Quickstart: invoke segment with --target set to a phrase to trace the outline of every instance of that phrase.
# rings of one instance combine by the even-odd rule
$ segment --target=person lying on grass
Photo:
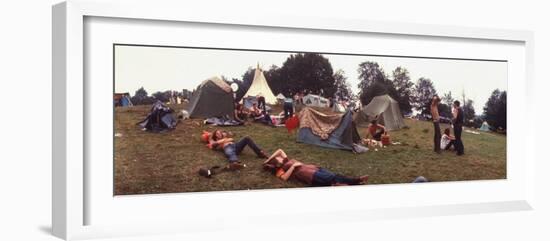
[[[264,170],[269,171],[286,182],[290,177],[310,186],[329,186],[352,185],[366,184],[368,180],[368,175],[357,177],[349,177],[337,174],[312,164],[305,164],[294,159],[290,159],[282,149],[279,149],[273,153],[263,164]]]
[[[256,144],[251,138],[247,136],[243,138],[236,142],[230,136],[228,133],[220,130],[217,130],[213,132],[209,141],[209,145],[212,149],[217,150],[223,151],[225,155],[228,159],[231,169],[238,169],[244,167],[244,166],[239,160],[238,156],[243,150],[246,146],[251,148],[259,158],[267,158],[267,155]]]
[[[369,139],[370,136],[372,136],[372,140],[373,139],[377,141],[381,141],[381,138],[384,133],[386,133],[386,129],[383,125],[379,124],[378,124],[376,119],[375,119],[371,121],[367,128],[367,131],[365,139]]]
[[[455,148],[455,137],[450,134],[450,128],[447,128],[444,130],[444,134],[442,135],[440,145],[441,149],[445,150],[449,150],[452,146],[454,150]]]

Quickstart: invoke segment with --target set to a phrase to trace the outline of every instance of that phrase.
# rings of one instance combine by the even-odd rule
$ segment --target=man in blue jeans
[[[230,164],[230,169],[238,169],[244,167],[244,165],[240,163],[238,156],[244,149],[247,146],[251,148],[259,158],[267,158],[267,156],[256,144],[251,138],[247,136],[236,142],[231,138],[224,132],[220,130],[216,130],[212,135],[210,142],[210,145],[214,148],[223,151],[228,160]]]

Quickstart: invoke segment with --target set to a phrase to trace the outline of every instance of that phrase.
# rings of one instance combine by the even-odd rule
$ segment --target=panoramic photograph
[[[399,184],[422,185],[419,183],[506,179],[506,142],[508,63],[503,60],[445,58],[430,56],[385,56],[354,53],[321,53],[294,51],[226,49],[211,48],[114,44],[113,102],[114,114],[114,195],[119,195],[321,187],[333,187],[355,185]]]

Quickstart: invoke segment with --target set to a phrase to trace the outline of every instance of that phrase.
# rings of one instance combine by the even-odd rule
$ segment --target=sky
[[[235,78],[241,79],[244,72],[250,67],[255,67],[258,62],[265,71],[273,64],[280,67],[291,53],[279,52],[224,50],[137,46],[123,46],[117,45],[115,49],[115,93],[129,92],[132,96],[138,88],[143,87],[151,94],[157,91],[188,89],[192,90],[205,79],[215,76],[224,76],[230,79]],[[439,96],[451,91],[453,97],[462,101],[462,93],[469,99],[473,100],[476,114],[481,114],[485,103],[495,89],[507,90],[507,62],[468,60],[438,59],[368,56],[323,54],[330,62],[335,72],[340,69],[344,71],[354,93],[358,93],[358,64],[365,61],[376,61],[386,74],[391,74],[394,69],[400,66],[408,70],[412,81],[416,82],[419,78],[424,77],[432,80]]]

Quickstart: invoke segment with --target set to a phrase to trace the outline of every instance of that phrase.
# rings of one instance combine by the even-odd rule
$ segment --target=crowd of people
[[[310,186],[331,186],[354,185],[366,184],[368,180],[368,175],[357,177],[350,177],[343,175],[337,174],[328,170],[312,164],[306,164],[295,159],[289,158],[285,152],[281,149],[277,150],[269,156],[258,146],[252,138],[246,136],[237,141],[233,138],[233,134],[222,130],[216,130],[209,135],[208,143],[208,147],[213,150],[223,152],[228,161],[228,170],[239,170],[247,166],[237,157],[241,154],[245,147],[249,147],[259,158],[266,159],[263,163],[263,169],[270,172],[282,180],[285,181],[292,179]],[[206,176],[210,177],[210,173]]]
[[[453,102],[452,113],[452,123],[453,135],[451,135],[450,128],[446,128],[443,137],[441,133],[440,120],[439,110],[438,106],[441,100],[437,95],[432,98],[430,109],[434,128],[434,152],[440,154],[444,150],[454,150],[458,156],[464,155],[464,146],[462,140],[462,133],[464,121],[464,111],[461,105],[460,101],[456,100]]]
[[[288,156],[281,148],[269,155],[248,135],[236,141],[231,133],[216,129],[208,138],[208,148],[223,152],[228,161],[228,170],[238,170],[247,166],[240,161],[239,156],[245,147],[249,147],[259,158],[265,159],[263,163],[263,169],[271,173],[278,178],[284,181],[292,179],[310,186],[330,186],[367,184],[368,175],[353,177],[338,174],[313,164],[306,164]],[[461,137],[464,120],[464,114],[459,101],[454,101],[452,112],[453,117],[451,127],[441,132],[440,119],[438,106],[441,100],[438,96],[433,96],[431,104],[431,111],[434,130],[433,151],[439,154],[443,151],[452,150],[458,155],[464,155],[464,147]],[[259,95],[250,108],[246,108],[243,103],[235,103],[235,119],[245,121],[250,118],[269,125],[273,125],[271,118],[266,108],[265,100]],[[376,118],[370,122],[367,128],[364,140],[383,143],[385,137],[389,136],[386,127],[378,122]],[[282,100],[284,120],[294,115],[294,109],[298,96],[289,97]],[[415,180],[414,182],[423,182],[427,180],[423,176],[420,181]]]

